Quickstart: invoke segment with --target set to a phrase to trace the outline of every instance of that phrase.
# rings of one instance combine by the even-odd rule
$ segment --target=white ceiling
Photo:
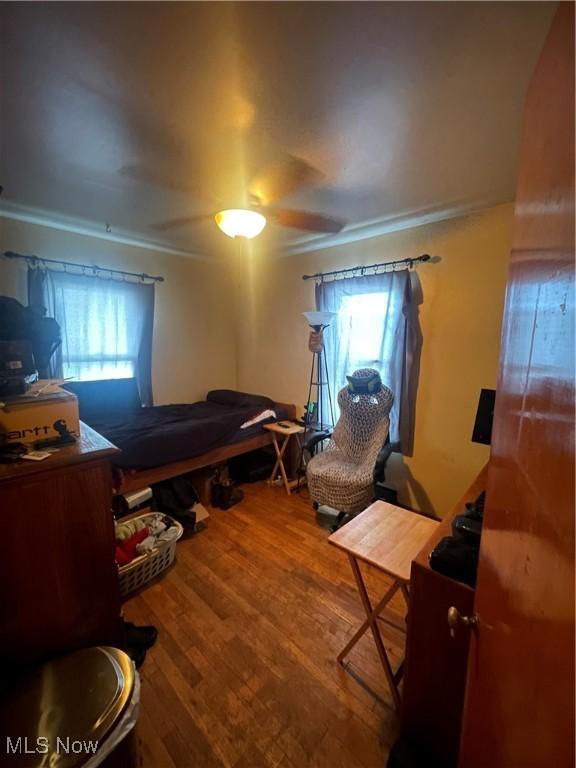
[[[2,3],[2,67],[0,184],[4,185],[3,207],[14,215],[83,223],[102,232],[107,221],[115,235],[125,234],[193,253],[218,254],[226,239],[210,221],[160,233],[150,225],[165,219],[214,209],[213,195],[231,199],[257,169],[283,151],[305,158],[326,174],[322,184],[282,201],[283,206],[305,208],[345,218],[352,226],[434,211],[468,209],[513,199],[524,93],[555,9],[555,3],[524,2],[240,3],[132,3]],[[302,237],[305,233],[269,226],[263,236],[277,247]],[[130,164],[173,180],[171,184],[137,181],[120,170]]]

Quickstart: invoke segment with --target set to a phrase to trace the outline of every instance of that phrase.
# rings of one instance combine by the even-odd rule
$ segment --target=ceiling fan
[[[163,231],[177,227],[212,219],[225,234],[232,238],[237,237],[252,238],[260,234],[268,222],[290,228],[325,234],[332,234],[341,231],[346,222],[341,219],[309,211],[279,208],[274,205],[277,201],[305,185],[317,183],[324,177],[319,171],[302,159],[291,155],[284,155],[281,159],[264,167],[249,183],[246,192],[247,204],[241,207],[225,208],[200,215],[185,216],[172,219],[153,225],[155,229]],[[152,176],[138,167],[126,166],[120,171],[125,175],[141,180],[163,183],[158,175]],[[181,186],[170,182],[169,186]]]

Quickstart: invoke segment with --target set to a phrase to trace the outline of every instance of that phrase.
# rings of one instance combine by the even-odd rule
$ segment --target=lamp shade
[[[311,327],[328,326],[337,315],[335,312],[323,311],[311,311],[305,312],[303,314]]]
[[[219,228],[229,237],[234,238],[239,236],[250,239],[255,237],[261,233],[267,222],[265,217],[260,213],[256,211],[248,209],[229,209],[218,212],[215,216],[215,220]]]

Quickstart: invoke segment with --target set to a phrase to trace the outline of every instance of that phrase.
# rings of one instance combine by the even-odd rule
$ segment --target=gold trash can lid
[[[78,651],[52,660],[26,674],[9,690],[2,694],[0,705],[0,742],[0,764],[20,768],[79,768],[99,749],[112,728],[118,723],[130,700],[134,686],[135,674],[132,661],[123,651],[109,647],[95,647]]]

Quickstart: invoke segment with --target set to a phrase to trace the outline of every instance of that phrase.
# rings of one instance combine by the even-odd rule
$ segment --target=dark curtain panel
[[[417,391],[420,365],[420,356],[422,344],[422,335],[419,322],[418,312],[420,285],[416,272],[409,272],[406,281],[403,308],[403,313],[405,325],[405,342],[404,346],[399,429],[400,444],[403,454],[409,456],[413,454]]]
[[[336,312],[338,316],[325,333],[325,350],[334,402],[339,389],[346,385],[346,376],[356,368],[371,367],[379,370],[383,383],[391,389],[394,395],[394,404],[391,412],[390,440],[400,444],[401,453],[412,455],[417,383],[421,342],[418,318],[418,301],[414,300],[411,275],[408,269],[372,275],[327,281],[316,285],[316,307],[320,310]]]
[[[153,322],[154,318],[155,288],[154,284],[140,284],[142,305],[144,313],[141,338],[137,361],[137,367],[136,376],[138,383],[142,406],[153,406],[152,371]]]
[[[50,297],[53,292],[50,289],[50,279],[47,271],[36,267],[28,267],[27,272],[27,283],[28,305],[35,307],[42,307],[48,317],[54,317],[54,307]],[[63,378],[63,369],[62,346],[60,345],[51,357],[48,368],[43,370],[39,370],[39,374],[40,378]]]

